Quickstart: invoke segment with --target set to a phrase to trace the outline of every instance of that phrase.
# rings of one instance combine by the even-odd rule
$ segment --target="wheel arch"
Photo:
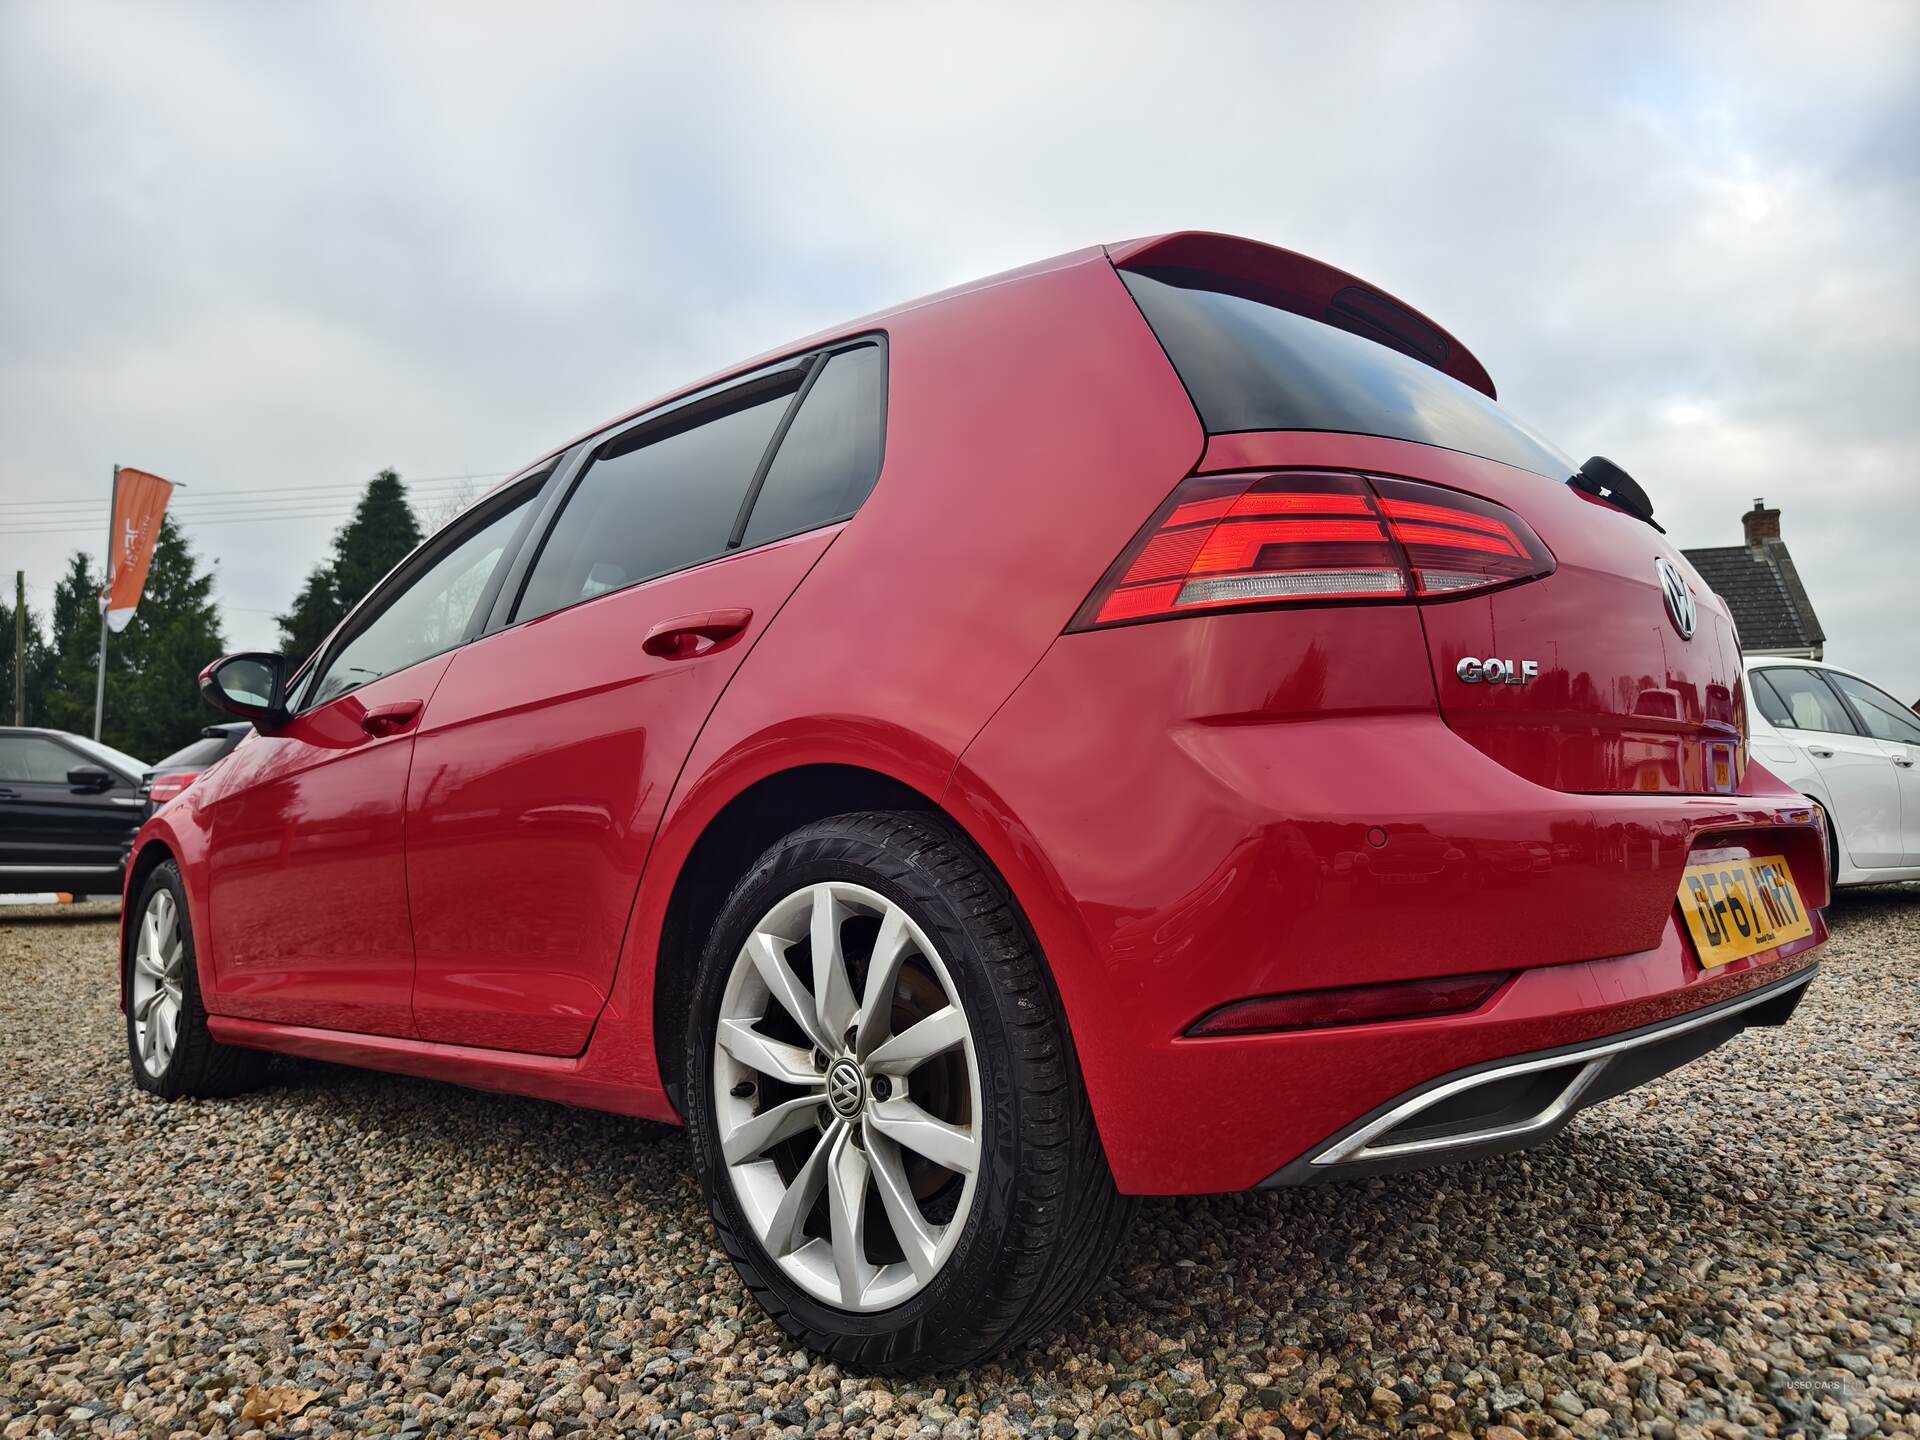
[[[685,1024],[693,977],[707,933],[734,885],[760,855],[783,836],[803,826],[836,815],[875,810],[908,810],[939,814],[964,832],[965,827],[924,791],[882,771],[847,763],[808,763],[770,773],[743,787],[708,820],[675,877],[663,920],[653,977],[653,1041],[661,1082],[676,1111],[684,1116]]]
[[[1847,855],[1840,836],[1840,822],[1829,797],[1817,790],[1808,789],[1803,792],[1820,814],[1826,837],[1826,848],[1829,867],[1829,892],[1841,885],[1842,868],[1855,869]]]

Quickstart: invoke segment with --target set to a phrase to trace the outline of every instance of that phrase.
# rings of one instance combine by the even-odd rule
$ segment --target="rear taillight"
[[[162,805],[174,798],[191,785],[198,778],[198,772],[183,772],[160,775],[154,778],[148,790],[148,797],[155,806]]]
[[[1492,502],[1421,482],[1313,472],[1193,477],[1182,484],[1123,554],[1076,616],[1073,628],[1086,628],[1223,608],[1319,602],[1390,602],[1449,596],[1544,576],[1555,568],[1551,553],[1518,515]]]

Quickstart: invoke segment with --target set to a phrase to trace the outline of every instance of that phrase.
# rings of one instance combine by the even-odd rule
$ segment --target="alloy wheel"
[[[183,998],[185,948],[176,900],[166,888],[155,889],[142,918],[136,943],[129,996],[138,1056],[148,1075],[158,1080],[166,1073],[177,1043]]]
[[[956,1245],[970,1211],[981,1154],[981,1096],[973,1038],[947,965],[904,908],[865,886],[837,881],[812,884],[787,896],[762,916],[737,954],[721,1001],[714,1051],[714,1096],[719,1144],[735,1194],[760,1243],[787,1276],[823,1302],[856,1312],[899,1306],[930,1283]]]

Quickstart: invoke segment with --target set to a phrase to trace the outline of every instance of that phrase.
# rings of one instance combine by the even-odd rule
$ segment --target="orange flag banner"
[[[107,624],[115,634],[123,630],[130,621],[141,598],[167,503],[174,487],[172,483],[143,471],[121,468],[117,474],[113,523],[114,542],[105,601]]]

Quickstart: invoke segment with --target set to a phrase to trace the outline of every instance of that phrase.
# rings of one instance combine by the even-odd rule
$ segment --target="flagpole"
[[[113,481],[109,510],[109,538],[104,561],[103,589],[100,605],[100,641],[93,737],[96,742],[101,740],[108,637],[108,605],[110,600],[116,533],[117,490],[121,466],[116,463],[113,467]]]

